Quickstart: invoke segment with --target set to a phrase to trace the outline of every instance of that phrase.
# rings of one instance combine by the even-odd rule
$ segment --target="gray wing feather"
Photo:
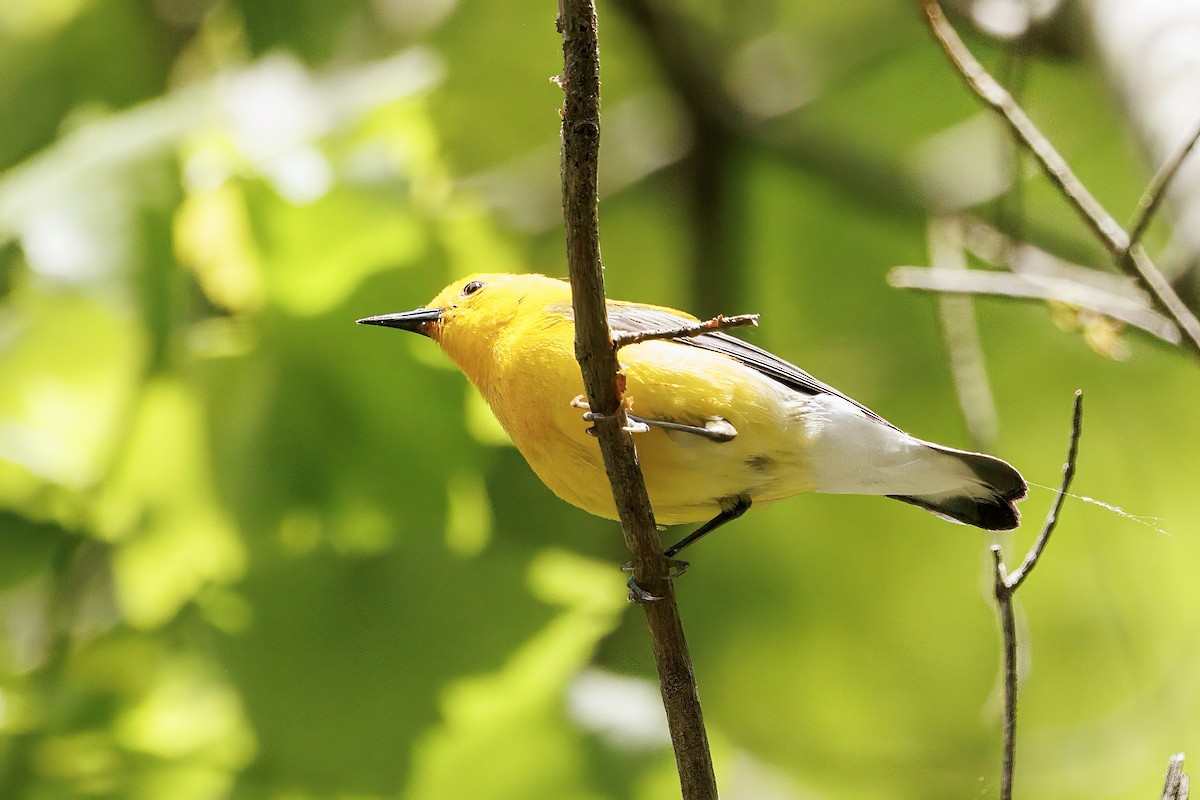
[[[760,348],[722,332],[714,332],[691,337],[679,337],[670,341],[722,354],[794,390],[811,395],[829,394],[842,398],[855,405],[870,417],[893,427],[879,415],[796,366]],[[619,302],[609,302],[608,307],[610,325],[614,331],[636,333],[667,329],[693,324],[694,320],[664,310]]]

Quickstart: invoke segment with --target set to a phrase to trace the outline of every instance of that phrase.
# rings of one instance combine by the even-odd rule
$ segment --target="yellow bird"
[[[769,504],[803,492],[882,495],[916,505],[947,519],[991,530],[1014,529],[1020,517],[1014,503],[1026,495],[1026,482],[1012,466],[994,457],[931,444],[908,435],[862,405],[782,359],[726,333],[714,332],[694,337],[648,341],[624,347],[619,354],[638,454],[656,520],[665,525],[708,521],[698,530],[665,553],[669,557],[714,528],[741,515],[753,504]],[[618,518],[596,439],[589,434],[590,414],[581,413],[583,385],[574,350],[574,326],[569,283],[540,275],[476,274],[446,286],[426,307],[357,320],[361,323],[418,332],[433,339],[479,390],[501,424],[540,479],[560,498],[594,515]],[[609,301],[609,319],[613,331],[632,332],[675,328],[697,321],[688,314],[664,307]]]

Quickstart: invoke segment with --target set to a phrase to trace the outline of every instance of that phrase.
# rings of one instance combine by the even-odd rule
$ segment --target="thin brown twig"
[[[1075,392],[1070,441],[1067,458],[1064,464],[1062,480],[1055,500],[1046,517],[1040,534],[1018,569],[1011,573],[1007,572],[1000,544],[991,547],[995,571],[994,591],[1001,621],[1004,661],[1004,736],[1000,800],[1011,800],[1015,757],[1016,704],[1017,680],[1017,650],[1013,601],[1014,594],[1038,562],[1057,524],[1062,505],[1075,474],[1079,443],[1082,430],[1082,390]]]
[[[621,332],[613,334],[613,348],[617,350],[635,344],[652,340],[687,338],[736,327],[757,327],[760,314],[743,314],[730,316],[720,315],[705,321],[673,328],[635,332]]]
[[[1121,322],[1173,345],[1178,345],[1182,339],[1179,329],[1172,321],[1133,298],[1061,278],[1023,275],[1005,272],[900,266],[892,269],[887,276],[888,283],[895,288],[949,294],[983,295],[1006,299],[1033,300],[1062,303],[1099,314]]]
[[[599,244],[597,179],[600,126],[600,96],[597,24],[593,0],[559,0],[558,26],[563,39],[565,105],[561,116],[563,201],[567,249],[576,331],[576,351],[590,407],[601,414],[594,425],[638,586],[659,600],[642,603],[650,635],[684,800],[717,800],[717,789],[696,683],[673,589],[632,438],[624,430],[627,423],[618,371],[619,367],[608,324]]]
[[[1173,180],[1182,165],[1200,138],[1200,121],[1197,121],[1191,133],[1175,150],[1154,176],[1141,197],[1129,228],[1129,238],[1131,247],[1139,242],[1144,232],[1166,193],[1167,188]]]
[[[1064,462],[1061,483],[1053,504],[1045,519],[1041,533],[1017,570],[1009,574],[1007,582],[1010,592],[1015,592],[1036,565],[1057,523],[1062,506],[1075,474],[1079,442],[1082,430],[1083,398],[1082,390],[1078,390],[1075,394],[1073,409],[1071,438],[1066,461]]]
[[[1004,706],[1003,747],[1000,800],[1011,800],[1015,758],[1016,695],[1017,685],[1017,658],[1015,617],[1013,609],[1013,595],[1007,588],[1007,576],[1000,544],[991,547],[994,562],[995,576],[994,592],[997,602],[1002,632],[1004,667]]]
[[[1192,352],[1200,357],[1200,322],[1153,263],[1140,244],[1136,244],[1072,171],[1065,160],[1012,97],[983,67],[972,55],[948,21],[936,0],[920,0],[933,33],[970,88],[991,109],[1002,116],[1013,132],[1035,156],[1044,173],[1063,193],[1114,257],[1120,268],[1137,279],[1151,295],[1157,305],[1175,321],[1186,335],[1184,342]]]

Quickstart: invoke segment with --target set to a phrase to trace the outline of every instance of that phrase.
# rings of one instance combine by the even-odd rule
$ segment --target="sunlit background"
[[[426,338],[353,325],[357,317],[418,307],[448,280],[478,270],[565,273],[557,163],[561,57],[554,0],[0,0],[0,797],[17,799],[258,800],[657,800],[679,796],[641,611],[626,604],[620,531],[557,500],[537,481],[462,378]],[[1024,798],[1157,798],[1169,754],[1200,749],[1200,492],[1197,360],[1186,352],[1066,304],[992,299],[954,303],[888,286],[892,267],[1037,265],[1079,277],[1064,261],[1116,275],[1086,227],[966,90],[925,28],[916,2],[599,0],[604,108],[601,228],[609,295],[712,313],[761,312],[762,327],[746,334],[928,440],[987,448],[1017,464],[1034,484],[1021,533],[997,537],[1016,562],[1050,503],[1066,449],[1072,390],[1084,388],[1087,408],[1076,492],[1129,513],[1070,499],[1045,559],[1018,596],[1022,644],[1017,795]],[[729,800],[950,800],[996,797],[999,773],[999,635],[990,596],[990,536],[881,498],[807,496],[755,511],[697,546],[678,589],[723,793]],[[980,1],[951,6],[969,45],[1017,96],[1116,218],[1125,220],[1157,165],[1195,117],[1196,82],[1161,77],[1193,69],[1200,14],[1186,3]],[[1146,242],[1189,299],[1196,298],[1194,228],[1170,220],[1196,218],[1197,173],[1186,171]]]

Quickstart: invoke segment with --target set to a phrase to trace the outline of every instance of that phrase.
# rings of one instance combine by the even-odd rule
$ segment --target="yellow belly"
[[[715,353],[671,342],[647,342],[621,351],[627,399],[636,416],[701,426],[707,418],[722,418],[734,426],[738,434],[729,442],[716,442],[696,434],[652,428],[633,437],[657,522],[666,525],[705,521],[716,515],[733,498],[742,494],[758,505],[814,489],[804,457],[805,434],[802,410],[789,400],[788,391],[752,370]],[[484,393],[504,428],[541,480],[559,497],[595,515],[616,519],[616,510],[596,439],[588,434],[582,411],[571,406],[571,400],[583,392],[577,364],[572,353],[544,351],[534,355],[535,363],[509,363],[496,378],[494,389]]]

